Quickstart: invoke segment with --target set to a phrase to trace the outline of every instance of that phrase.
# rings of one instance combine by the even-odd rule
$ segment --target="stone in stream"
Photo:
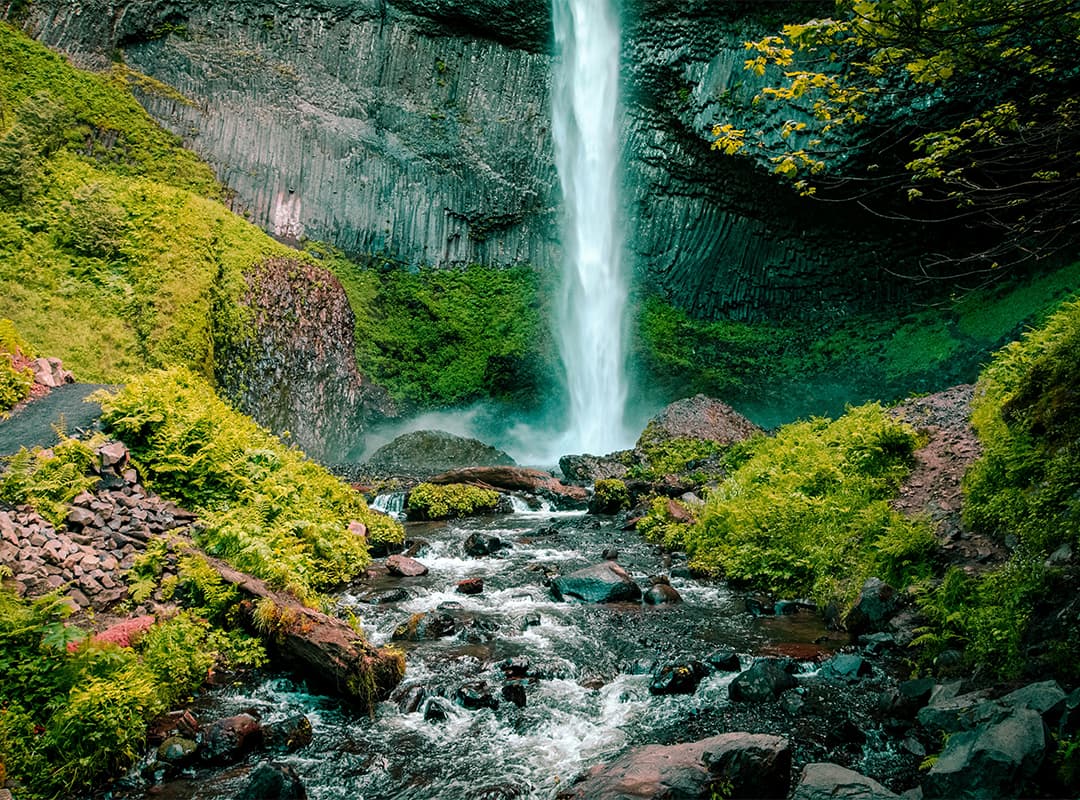
[[[466,554],[475,558],[480,558],[494,553],[503,548],[505,544],[499,537],[493,536],[488,536],[474,532],[465,539],[463,546]]]
[[[649,685],[650,693],[656,695],[691,694],[696,691],[698,684],[709,673],[704,664],[698,661],[663,664],[653,675]]]
[[[295,752],[311,743],[313,736],[313,731],[309,718],[303,714],[294,714],[282,720],[264,725],[263,730],[264,746],[268,749],[283,752]]]
[[[736,672],[741,670],[741,663],[738,654],[733,650],[728,648],[724,648],[715,651],[708,656],[705,660],[706,664],[717,672]]]
[[[459,626],[454,617],[447,613],[435,610],[412,615],[407,621],[397,626],[392,635],[392,639],[396,641],[416,641],[437,639],[451,636],[458,632]]]
[[[551,582],[551,590],[556,600],[574,599],[592,603],[628,601],[639,601],[642,595],[640,587],[621,566],[614,562],[607,561],[578,570],[568,575],[555,577]]]
[[[850,654],[838,654],[821,666],[820,671],[821,676],[846,681],[854,681],[871,674],[872,670],[871,664],[858,655]]]
[[[161,743],[157,751],[158,760],[174,766],[184,766],[194,758],[198,745],[190,739],[178,736],[171,736]]]
[[[899,800],[899,796],[872,779],[851,770],[832,763],[812,763],[805,766],[791,800]]]
[[[406,601],[410,598],[410,594],[404,589],[399,587],[394,589],[362,595],[361,599],[363,602],[374,605],[381,605]]]
[[[887,630],[889,619],[900,609],[900,599],[895,589],[877,578],[870,578],[865,582],[854,606],[844,619],[844,626],[853,637],[863,634]]]
[[[526,689],[526,682],[522,680],[512,680],[503,685],[501,691],[502,697],[519,708],[524,708],[527,702]]]
[[[399,577],[419,577],[428,574],[428,568],[412,558],[399,554],[389,556],[386,560],[386,566],[389,573]]]
[[[217,720],[204,727],[199,755],[201,761],[217,765],[225,765],[237,762],[250,751],[261,745],[263,738],[263,730],[258,720],[250,714],[242,713],[234,716]]]
[[[246,783],[235,796],[235,800],[306,800],[307,796],[306,790],[294,768],[284,764],[264,762],[252,770]]]
[[[796,686],[797,682],[789,671],[791,662],[786,659],[765,658],[755,661],[753,665],[734,679],[729,687],[729,696],[734,701],[764,702],[775,698],[785,691]]]
[[[671,586],[668,578],[660,576],[651,579],[653,584],[648,591],[644,593],[644,602],[648,605],[660,605],[677,604],[683,602],[681,596],[677,590]]]
[[[485,708],[498,709],[499,702],[493,695],[485,681],[464,684],[455,691],[454,702],[458,705],[471,710],[476,710]]]
[[[456,592],[467,595],[477,595],[482,593],[484,588],[483,578],[467,578],[458,582],[456,586]]]
[[[427,687],[420,685],[415,685],[409,687],[403,691],[398,699],[398,708],[401,713],[406,714],[418,712],[430,695]]]
[[[614,761],[594,767],[586,772],[571,786],[557,795],[558,800],[653,800],[659,798],[707,799],[714,796],[713,789],[720,782],[731,789],[726,796],[744,798],[765,798],[784,797],[787,793],[790,779],[791,751],[788,741],[778,736],[733,732],[694,742],[666,746],[652,745],[632,749]]]

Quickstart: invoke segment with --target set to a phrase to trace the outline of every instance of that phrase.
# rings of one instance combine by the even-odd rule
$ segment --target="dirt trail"
[[[967,468],[982,455],[981,445],[971,425],[971,402],[975,386],[966,384],[924,397],[906,400],[891,412],[928,436],[928,443],[915,453],[915,466],[901,488],[899,497],[893,504],[894,508],[909,515],[927,514],[937,525],[937,534],[946,560],[975,573],[1005,561],[1009,554],[999,543],[965,528],[961,520],[962,498],[962,480]]]
[[[24,405],[16,410],[8,420],[0,420],[0,455],[8,455],[16,452],[22,447],[31,448],[35,446],[49,447],[57,443],[56,427],[60,427],[71,436],[78,430],[85,430],[95,426],[101,415],[100,405],[84,401],[88,395],[100,388],[113,388],[97,384],[74,383],[63,385],[53,389],[46,395]]]

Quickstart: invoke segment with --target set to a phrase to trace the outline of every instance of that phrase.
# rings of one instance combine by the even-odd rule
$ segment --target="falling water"
[[[557,336],[566,373],[570,403],[569,423],[564,442],[569,451],[603,454],[628,446],[633,439],[624,422],[627,390],[623,341],[627,287],[622,268],[622,238],[618,223],[619,127],[618,97],[620,40],[618,16],[610,0],[553,0],[553,20],[556,45],[560,56],[553,79],[553,131],[555,156],[566,207],[566,224],[563,238],[565,266],[558,318]]]

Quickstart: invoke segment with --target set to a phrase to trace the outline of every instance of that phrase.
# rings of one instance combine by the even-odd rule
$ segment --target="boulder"
[[[858,655],[850,654],[838,654],[822,665],[820,672],[821,676],[847,681],[853,681],[872,674],[871,664]]]
[[[234,763],[240,760],[249,752],[263,743],[263,730],[258,720],[250,714],[242,713],[234,716],[217,720],[204,727],[199,755],[201,761],[217,765],[225,765]]]
[[[503,698],[512,703],[519,708],[523,708],[527,705],[526,684],[524,680],[514,680],[508,682],[502,686],[501,693]]]
[[[644,595],[644,602],[648,605],[656,605],[677,604],[683,602],[682,598],[678,591],[668,583],[664,582],[655,582]]]
[[[1005,800],[1023,795],[1025,783],[1035,775],[1046,756],[1048,741],[1042,719],[1037,711],[1027,708],[1014,708],[1004,718],[987,721],[968,731],[962,731],[949,736],[945,747],[922,782],[924,800]]]
[[[467,578],[458,582],[456,586],[456,592],[467,595],[473,595],[482,594],[484,587],[484,583],[482,578]]]
[[[555,577],[551,583],[551,589],[556,600],[576,599],[584,602],[595,603],[627,601],[639,601],[642,595],[640,587],[620,565],[612,561],[606,561],[578,570],[568,575]]]
[[[1003,707],[995,703],[987,701],[987,691],[981,690],[951,697],[947,691],[932,695],[928,705],[918,711],[916,720],[931,734],[949,734],[971,729],[990,718],[1001,714]]]
[[[252,770],[246,783],[235,796],[235,800],[306,800],[307,794],[304,786],[295,770],[289,765],[274,763],[262,763]]]
[[[587,502],[587,492],[583,487],[566,485],[550,474],[540,470],[522,467],[500,466],[482,466],[457,469],[429,477],[428,482],[441,485],[457,483],[462,483],[503,492],[525,492],[548,498],[561,508],[581,509],[585,507]]]
[[[775,698],[788,689],[796,688],[797,682],[789,671],[790,663],[787,659],[764,658],[754,662],[751,667],[736,677],[729,686],[729,696],[733,701],[764,702]]]
[[[463,544],[463,548],[466,554],[475,558],[480,558],[494,553],[503,548],[505,544],[499,537],[493,536],[489,536],[474,532],[467,537]]]
[[[454,702],[458,705],[471,710],[476,710],[484,708],[497,709],[500,702],[495,698],[487,684],[481,681],[462,685],[455,691]]]
[[[621,462],[609,456],[597,456],[586,454],[579,455],[563,455],[559,461],[559,468],[564,478],[569,481],[584,484],[595,484],[597,480],[612,479],[622,479],[628,474],[628,467]]]
[[[263,730],[263,736],[264,746],[268,749],[283,752],[293,752],[307,746],[312,742],[313,732],[310,720],[303,714],[294,714],[282,720],[264,725]]]
[[[733,650],[729,648],[723,648],[713,652],[705,659],[705,663],[714,670],[720,672],[736,672],[741,670],[741,664],[738,654]]]
[[[1045,714],[1066,699],[1066,694],[1054,679],[1042,682],[1030,684],[1014,691],[998,699],[998,703],[1011,708],[1026,708],[1033,709],[1041,715]]]
[[[408,621],[396,627],[391,638],[396,641],[414,641],[431,640],[451,636],[458,632],[459,627],[455,618],[446,612],[435,611],[414,614]]]
[[[900,608],[900,599],[895,589],[877,578],[870,578],[865,582],[854,606],[844,619],[844,624],[849,633],[854,637],[864,634],[886,630],[890,619]]]
[[[812,763],[805,766],[791,800],[893,800],[901,797],[872,779],[851,770],[832,763]]]
[[[678,663],[670,663],[662,665],[653,675],[649,685],[649,692],[655,695],[688,694],[695,692],[699,683],[708,673],[708,669],[698,660]]]
[[[649,421],[637,443],[637,450],[674,439],[685,438],[712,441],[724,445],[730,445],[744,440],[763,430],[723,402],[698,393],[698,395],[671,403]]]
[[[182,766],[192,761],[196,753],[198,745],[190,739],[179,736],[171,736],[163,741],[158,747],[157,756],[158,760],[174,766]]]
[[[591,768],[570,787],[556,795],[562,800],[651,800],[658,798],[690,800],[715,798],[717,786],[725,786],[729,797],[750,798],[783,797],[787,793],[792,752],[786,739],[776,736],[736,732],[723,734],[699,741],[666,746],[652,745],[633,749],[614,761]]]
[[[391,575],[402,577],[418,577],[428,574],[428,568],[414,559],[404,555],[398,554],[389,556],[386,560],[386,568]]]
[[[424,430],[404,434],[377,449],[365,465],[367,470],[379,474],[389,474],[421,478],[465,467],[490,466],[512,466],[516,463],[508,454],[478,440],[459,436],[442,431]]]

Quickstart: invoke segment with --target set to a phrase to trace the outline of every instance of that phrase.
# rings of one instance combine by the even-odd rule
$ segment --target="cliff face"
[[[319,0],[208,2],[177,0],[39,0],[25,24],[36,37],[87,62],[119,48],[127,64],[180,90],[192,105],[155,93],[142,98],[149,111],[208,160],[235,193],[234,207],[280,238],[321,238],[353,253],[375,253],[409,264],[530,263],[553,270],[558,264],[559,193],[549,129],[550,14],[546,0],[464,2],[460,0]],[[880,263],[895,264],[902,245],[851,211],[826,215],[742,164],[709,150],[711,124],[753,93],[742,68],[744,39],[761,31],[745,18],[746,4],[625,0],[624,50],[627,120],[622,143],[628,167],[626,201],[630,255],[642,278],[698,317],[804,316],[870,307],[892,300],[895,284],[877,272]]]

